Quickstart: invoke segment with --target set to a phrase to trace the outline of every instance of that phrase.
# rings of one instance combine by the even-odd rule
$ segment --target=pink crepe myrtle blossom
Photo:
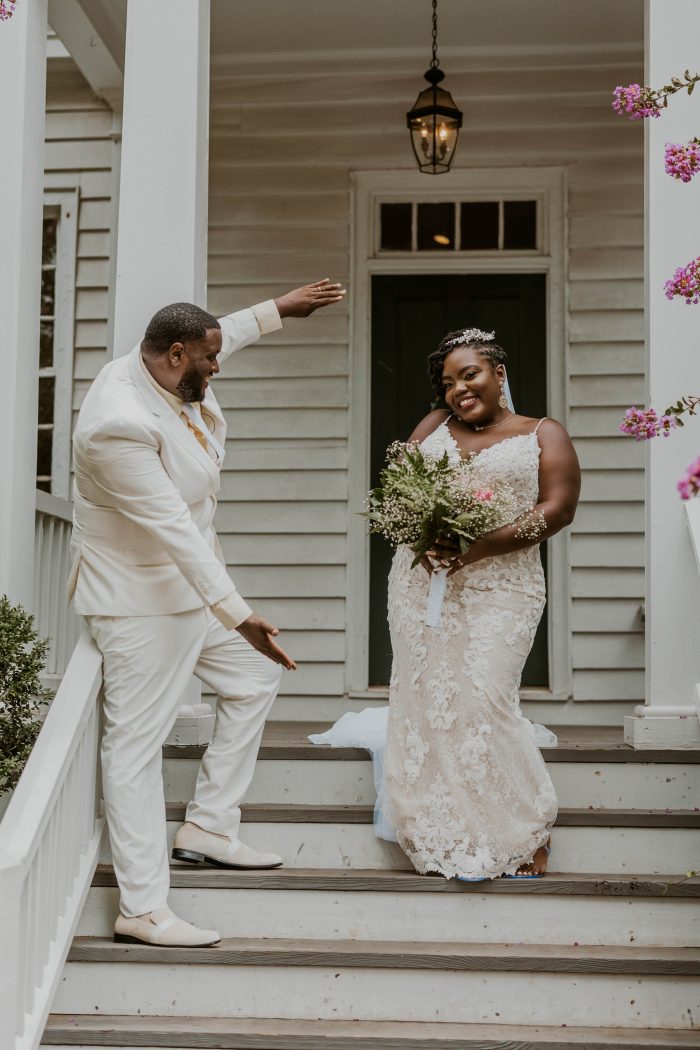
[[[671,300],[675,297],[682,297],[688,305],[700,303],[700,255],[685,266],[677,268],[672,278],[665,282],[664,288],[667,299]]]
[[[15,9],[17,0],[0,0],[0,21],[6,21],[13,16]]]
[[[687,69],[681,78],[673,76],[671,82],[658,89],[642,86],[636,83],[631,84],[626,87],[617,86],[613,93],[612,109],[620,116],[626,115],[631,119],[636,120],[648,117],[659,118],[662,108],[667,108],[669,96],[685,89],[691,95],[696,83],[700,82],[700,74],[692,75]]]
[[[650,88],[643,88],[638,84],[631,84],[626,87],[618,86],[614,89],[612,107],[618,115],[628,114],[630,119],[641,119],[647,117],[660,117],[660,109]]]
[[[687,183],[700,171],[700,139],[694,138],[685,145],[680,143],[666,143],[664,156],[665,164],[665,172],[677,180]]]
[[[494,498],[494,494],[493,490],[489,489],[479,489],[474,492],[474,498],[482,502],[491,502]]]
[[[685,473],[677,483],[677,488],[683,500],[687,500],[697,495],[700,491],[700,457],[698,457],[687,467]]]
[[[666,413],[660,416],[653,407],[644,410],[633,406],[627,410],[619,429],[626,435],[635,437],[636,441],[649,440],[658,436],[668,437],[672,430],[677,427],[678,422],[674,416]]]

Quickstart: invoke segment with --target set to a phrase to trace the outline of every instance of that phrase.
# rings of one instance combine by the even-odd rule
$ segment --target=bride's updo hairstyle
[[[442,379],[443,364],[448,355],[459,346],[467,346],[472,348],[488,361],[494,370],[499,364],[505,366],[507,362],[507,355],[504,349],[495,342],[495,333],[489,333],[473,328],[453,331],[446,334],[438,346],[428,357],[428,373],[433,387],[440,401],[443,402],[444,390]]]

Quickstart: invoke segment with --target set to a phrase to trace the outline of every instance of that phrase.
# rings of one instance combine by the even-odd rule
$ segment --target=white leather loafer
[[[210,833],[192,823],[185,822],[176,833],[172,853],[173,859],[193,863],[206,863],[221,867],[244,870],[269,869],[283,865],[283,859],[276,854],[259,852],[242,843],[234,844],[226,837]]]
[[[114,924],[114,941],[120,943],[140,943],[163,947],[207,947],[215,945],[222,939],[217,931],[197,928],[174,915],[168,907],[151,911],[150,918],[128,917],[119,914]]]

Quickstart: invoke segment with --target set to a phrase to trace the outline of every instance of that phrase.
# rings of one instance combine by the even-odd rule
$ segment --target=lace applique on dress
[[[545,584],[537,545],[501,557],[485,559],[448,578],[441,628],[433,631],[422,623],[429,579],[422,568],[411,569],[412,553],[401,547],[394,556],[389,583],[389,618],[394,658],[390,689],[390,716],[385,763],[385,783],[399,842],[419,873],[438,872],[446,876],[493,877],[515,872],[547,839],[558,809],[554,789],[528,722],[521,716],[518,691],[522,672],[545,604]],[[536,502],[538,494],[539,446],[535,433],[508,438],[476,454],[475,461],[487,480],[508,482],[516,493],[521,514]],[[425,452],[459,458],[460,452],[445,422],[421,444]]]

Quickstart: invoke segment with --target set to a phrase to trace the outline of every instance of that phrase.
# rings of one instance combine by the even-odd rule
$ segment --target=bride
[[[541,877],[546,869],[551,829],[557,813],[556,795],[530,726],[520,713],[518,687],[545,603],[545,585],[538,545],[573,521],[581,480],[577,458],[566,431],[556,420],[527,418],[512,411],[504,394],[506,355],[492,334],[470,329],[449,333],[428,360],[429,374],[445,408],[433,411],[420,422],[409,439],[420,443],[425,452],[477,458],[488,483],[506,482],[515,490],[521,510],[517,520],[474,541],[465,556],[443,546],[411,570],[412,552],[404,546],[395,555],[389,579],[389,617],[393,656],[382,800],[399,843],[417,871],[476,881],[500,876]],[[440,628],[432,629],[424,625],[428,573],[442,567],[449,568]]]

